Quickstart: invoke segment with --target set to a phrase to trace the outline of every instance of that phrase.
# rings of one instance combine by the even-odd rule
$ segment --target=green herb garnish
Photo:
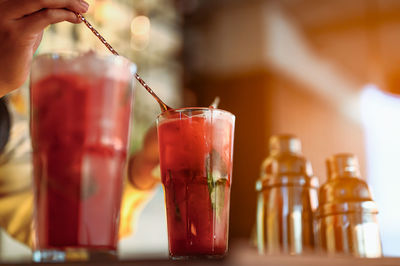
[[[217,151],[213,149],[211,153],[207,155],[206,162],[207,182],[210,199],[211,205],[213,210],[215,210],[217,216],[217,220],[220,220],[224,206],[225,202],[225,190],[226,184],[228,180],[227,169],[226,165],[222,159],[221,155]]]
[[[171,170],[168,170],[168,173],[170,181],[172,185],[173,195],[173,199],[172,199],[174,204],[175,210],[175,216],[178,221],[180,221],[182,219],[181,216],[181,212],[178,204],[176,200],[176,194],[174,183],[172,177]]]

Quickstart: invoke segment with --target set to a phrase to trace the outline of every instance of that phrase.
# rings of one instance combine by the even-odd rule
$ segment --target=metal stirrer
[[[88,27],[103,44],[115,55],[119,55],[112,47],[99,33],[87,20],[87,19],[80,14],[79,13],[75,13],[80,20]],[[154,92],[140,76],[136,73],[135,72],[135,77],[140,84],[154,97],[159,104],[162,112],[166,111],[172,108],[165,104]]]

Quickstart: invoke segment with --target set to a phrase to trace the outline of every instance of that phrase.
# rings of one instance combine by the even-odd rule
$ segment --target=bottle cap
[[[320,204],[319,216],[323,216],[335,214],[355,212],[368,212],[377,213],[377,210],[375,202],[373,202],[371,193],[367,184],[360,176],[359,166],[357,157],[352,154],[345,153],[341,154],[337,154],[327,159],[327,171],[328,179],[326,183],[321,187],[319,200]]]
[[[360,178],[359,164],[358,161],[357,157],[352,154],[348,153],[340,153],[342,154],[337,154],[328,158],[326,162],[327,168],[327,172],[328,180],[336,178],[345,177],[351,177]]]
[[[301,186],[318,187],[318,182],[317,178],[313,176],[312,168],[310,162],[302,155],[301,144],[300,140],[296,136],[285,134],[283,135],[275,135],[271,137],[269,142],[270,152],[270,156],[266,158],[261,167],[261,178],[256,189],[260,190],[265,187],[289,185],[294,186]]]
[[[286,135],[275,135],[271,137],[269,142],[270,148],[270,152],[271,154],[284,153],[288,153],[299,154],[299,156],[302,152],[301,149],[301,143],[299,139],[296,136],[292,135],[288,135],[284,134]]]

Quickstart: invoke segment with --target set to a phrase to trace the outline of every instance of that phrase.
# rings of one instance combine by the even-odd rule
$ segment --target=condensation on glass
[[[101,56],[92,52],[82,54],[78,53],[45,54],[36,57],[32,64],[30,94],[31,119],[30,120],[33,158],[34,208],[33,262],[55,262],[115,259],[117,255],[117,247],[121,199],[130,128],[134,89],[132,81],[137,67],[124,58],[112,55]]]

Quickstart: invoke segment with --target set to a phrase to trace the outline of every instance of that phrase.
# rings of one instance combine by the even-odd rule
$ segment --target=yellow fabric
[[[144,191],[136,189],[132,186],[130,182],[127,181],[124,187],[124,190],[122,200],[120,216],[120,220],[119,237],[121,238],[132,234],[135,227],[135,225],[140,212],[145,202],[149,199],[153,192],[149,191]]]
[[[12,237],[19,241],[28,245],[32,245],[32,239],[31,235],[32,229],[33,194],[31,190],[26,190],[28,191],[12,194],[14,195],[0,197],[0,226],[4,228]]]

